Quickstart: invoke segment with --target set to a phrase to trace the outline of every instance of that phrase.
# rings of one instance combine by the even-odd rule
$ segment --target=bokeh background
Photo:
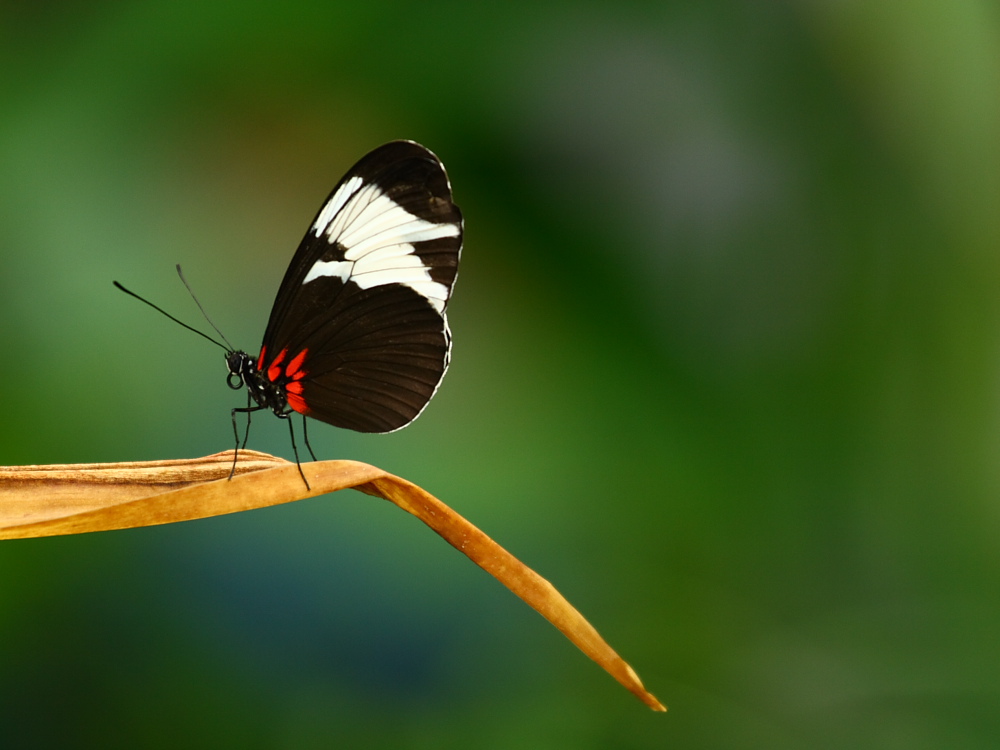
[[[988,0],[815,0],[659,2],[87,2],[0,4],[0,464],[60,463],[200,456],[231,447],[229,409],[243,398],[227,389],[221,351],[112,289],[115,278],[199,326],[199,315],[172,271],[179,262],[216,322],[234,343],[255,352],[285,266],[320,203],[343,172],[367,150],[394,137],[420,140],[443,158],[467,222],[463,269],[450,310],[455,342],[453,366],[431,407],[412,427],[391,436],[360,436],[316,424],[311,438],[319,456],[361,459],[424,485],[552,581],[637,669],[671,713],[653,715],[507,591],[409,516],[354,492],[267,510],[168,527],[0,544],[0,726],[5,746],[133,748],[995,748],[1000,740],[1000,110],[1000,9]],[[255,420],[251,447],[291,457],[283,422]]]

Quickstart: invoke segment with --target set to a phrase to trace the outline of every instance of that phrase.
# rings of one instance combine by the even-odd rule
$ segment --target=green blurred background
[[[1,464],[92,462],[199,456],[231,447],[229,409],[243,398],[227,389],[221,351],[112,289],[115,278],[193,323],[199,315],[172,271],[177,262],[231,341],[255,352],[282,272],[321,201],[344,171],[367,150],[394,137],[419,140],[444,159],[466,219],[465,260],[451,307],[454,363],[434,403],[413,427],[391,436],[360,436],[316,424],[311,437],[318,456],[360,459],[422,484],[552,581],[606,636],[671,710],[653,715],[517,599],[409,516],[354,492],[273,509],[161,528],[0,544],[0,730],[6,747],[411,748],[995,748],[1000,740],[1000,211],[1000,9],[985,0],[415,3],[50,2],[0,4],[0,334],[3,338]],[[251,447],[291,457],[283,422],[255,419]]]

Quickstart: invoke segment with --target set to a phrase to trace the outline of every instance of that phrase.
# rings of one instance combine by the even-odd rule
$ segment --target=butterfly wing
[[[390,432],[408,424],[420,414],[435,392],[448,366],[451,344],[446,309],[457,274],[462,241],[462,216],[452,201],[450,185],[442,163],[430,150],[410,141],[394,141],[373,150],[352,167],[329,196],[297,249],[275,299],[257,366],[271,381],[284,386],[290,407],[310,417],[338,426],[363,432]]]

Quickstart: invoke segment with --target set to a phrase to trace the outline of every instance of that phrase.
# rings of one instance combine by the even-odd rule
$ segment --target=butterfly
[[[407,426],[420,415],[437,390],[450,364],[451,338],[446,311],[458,273],[463,237],[463,218],[453,199],[444,165],[430,150],[410,140],[386,143],[364,156],[346,173],[323,204],[298,247],[278,289],[259,353],[255,356],[220,343],[169,315],[172,319],[225,348],[229,388],[247,390],[247,406],[231,409],[237,454],[247,444],[251,413],[267,410],[288,421],[294,453],[302,473],[291,417],[301,413],[305,443],[315,461],[305,427],[307,418],[365,433],[389,433]],[[246,432],[241,442],[236,420],[239,413],[247,414]],[[115,282],[116,287],[167,313]]]

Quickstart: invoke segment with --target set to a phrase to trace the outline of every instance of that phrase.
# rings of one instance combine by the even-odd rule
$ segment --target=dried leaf
[[[565,600],[551,584],[438,499],[411,483],[367,464],[347,460],[312,462],[302,466],[311,488],[307,490],[295,464],[260,452],[241,451],[235,477],[228,481],[233,459],[232,450],[198,459],[126,463],[11,467],[0,468],[0,539],[40,537],[164,524],[266,507],[349,488],[388,500],[415,516],[549,620],[578,647],[653,710],[664,711],[665,707],[645,689],[633,669],[612,649],[582,615]]]

